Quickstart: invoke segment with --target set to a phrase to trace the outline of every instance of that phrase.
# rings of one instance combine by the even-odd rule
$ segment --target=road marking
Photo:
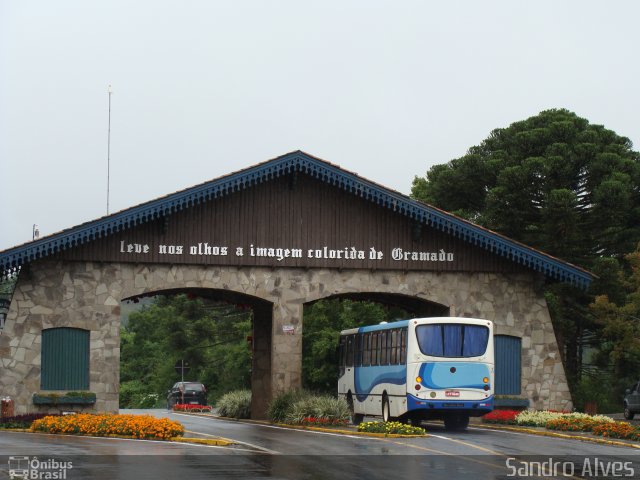
[[[209,448],[220,449],[232,450],[234,453],[239,452],[246,452],[256,454],[256,450],[252,448],[238,448],[231,446],[208,445],[195,443],[185,442],[171,442],[171,443],[184,446]],[[240,442],[234,441],[235,444]]]
[[[489,449],[467,442],[449,437],[438,435],[430,434],[431,437],[439,438],[445,440],[462,445],[476,449],[480,450],[493,455],[506,456],[504,453]]]
[[[430,452],[438,454],[453,456],[458,456],[463,460],[492,467],[499,470],[507,469],[506,460],[510,458],[517,458],[519,455],[509,455],[482,447],[445,436],[430,434],[430,436],[460,444],[481,450],[496,456],[503,457],[505,460],[505,465],[498,465],[477,459],[478,458],[471,458],[467,455],[461,455],[456,453],[441,451],[417,445],[390,439],[381,439],[381,440],[401,446]],[[579,477],[573,476],[568,476],[567,478],[578,480],[583,480]]]
[[[217,438],[240,444],[245,445],[258,450],[274,455],[281,455],[282,453],[277,451],[246,442],[241,441],[236,439],[231,439],[219,436],[220,435],[215,435],[199,432],[185,430],[186,433],[190,433],[198,435],[201,435],[209,437]]]
[[[381,440],[401,446],[425,451],[437,454],[458,457],[465,461],[471,462],[491,467],[499,470],[506,469],[506,466],[498,465],[467,456],[468,455],[461,455],[457,453],[442,451],[407,443],[394,440],[385,439],[381,439]],[[437,438],[443,438],[447,440],[452,440],[452,439],[444,437],[437,436]],[[501,457],[509,458],[505,455],[500,454]]]

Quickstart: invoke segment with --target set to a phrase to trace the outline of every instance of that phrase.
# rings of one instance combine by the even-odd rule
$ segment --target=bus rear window
[[[487,348],[489,333],[489,328],[479,325],[457,324],[429,324],[416,326],[416,333],[419,347],[422,353],[426,355],[440,357],[474,357],[483,355]]]

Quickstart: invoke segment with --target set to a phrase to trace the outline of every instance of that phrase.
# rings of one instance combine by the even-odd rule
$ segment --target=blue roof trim
[[[0,274],[8,275],[30,262],[85,243],[182,210],[279,177],[295,171],[299,171],[419,222],[425,224],[555,279],[573,284],[582,288],[587,288],[593,278],[589,272],[471,223],[434,207],[418,202],[404,195],[381,186],[331,164],[300,151],[296,151],[232,174],[219,178],[63,231],[35,241],[0,252]]]

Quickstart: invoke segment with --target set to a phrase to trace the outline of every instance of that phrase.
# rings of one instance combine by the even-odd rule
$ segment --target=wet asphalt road
[[[190,416],[160,410],[126,411],[164,416],[180,421],[191,436],[229,438],[239,443],[231,447],[204,446],[162,442],[39,435],[9,432],[0,432],[0,478],[9,478],[9,467],[31,462],[42,473],[63,472],[66,479],[202,479],[209,478],[339,479],[364,478],[389,480],[398,478],[461,479],[487,479],[520,478],[551,461],[561,478],[565,472],[575,478],[614,478],[613,472],[640,478],[640,450],[546,437],[471,428],[466,432],[453,433],[445,431],[441,425],[428,424],[429,438],[381,439],[285,429],[273,426]],[[55,467],[70,463],[71,468],[63,469]]]

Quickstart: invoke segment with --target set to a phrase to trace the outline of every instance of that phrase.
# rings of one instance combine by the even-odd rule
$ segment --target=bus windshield
[[[425,355],[440,357],[474,357],[483,355],[487,348],[489,334],[489,330],[486,326],[463,324],[425,324],[416,327],[416,334],[420,350]]]

